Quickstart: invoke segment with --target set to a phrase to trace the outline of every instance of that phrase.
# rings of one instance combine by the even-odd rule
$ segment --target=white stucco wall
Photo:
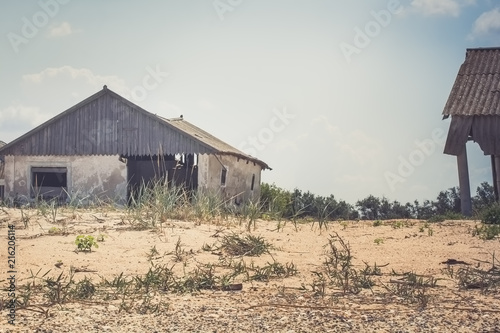
[[[244,159],[240,159],[231,155],[199,155],[198,160],[198,185],[200,189],[207,189],[211,191],[219,192],[227,198],[238,197],[238,200],[260,200],[261,167]],[[223,165],[227,168],[226,181],[225,186],[221,186],[221,174]],[[254,184],[254,189],[251,191],[251,185],[252,175],[255,175]]]
[[[31,193],[31,167],[63,167],[67,168],[67,183],[68,193],[72,196],[77,196],[82,199],[86,198],[91,200],[97,197],[102,199],[109,198],[114,200],[119,203],[126,203],[127,191],[127,168],[125,164],[119,160],[119,156],[5,156],[5,196],[11,198],[18,196],[24,196],[30,199]]]

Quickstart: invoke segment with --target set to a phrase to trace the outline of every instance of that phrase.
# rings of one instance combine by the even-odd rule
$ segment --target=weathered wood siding
[[[451,121],[447,139],[443,153],[458,156],[464,151],[466,143],[470,135],[474,141],[477,142],[485,155],[500,155],[500,116],[496,115],[480,115],[476,116],[453,116]]]
[[[107,89],[103,90],[34,129],[4,148],[3,155],[57,156],[66,155],[110,155],[143,156],[172,154],[179,153],[215,153],[214,149],[177,129],[158,117],[140,108]]]

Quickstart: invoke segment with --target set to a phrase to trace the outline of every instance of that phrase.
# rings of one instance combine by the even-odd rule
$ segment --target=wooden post
[[[496,165],[499,163],[496,163],[495,158],[497,158],[493,155],[491,155],[491,164],[493,183],[495,199],[498,203],[499,199],[499,192],[497,174],[497,169]]]
[[[463,152],[457,156],[457,160],[459,179],[459,184],[461,203],[461,211],[464,216],[472,216],[472,207],[470,191],[470,187],[468,167],[466,146],[464,145]]]
[[[500,202],[499,196],[500,182],[500,176],[499,178],[500,172],[500,155],[495,155],[494,158],[494,184],[496,191],[495,190],[496,200],[498,202]]]

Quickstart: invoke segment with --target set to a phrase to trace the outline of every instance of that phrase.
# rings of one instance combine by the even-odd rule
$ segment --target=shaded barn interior
[[[472,210],[466,143],[472,141],[478,143],[484,154],[491,156],[493,180],[497,202],[500,184],[500,47],[480,48],[467,49],[465,60],[460,68],[443,112],[443,120],[451,116],[450,126],[444,150],[445,154],[457,156],[457,160],[462,213],[467,216],[471,216]]]
[[[143,157],[135,156],[124,157],[127,161],[128,187],[128,197],[134,196],[135,199],[143,186],[153,186],[159,182],[169,187],[173,186],[184,189],[186,193],[191,194],[198,189],[198,177],[197,154],[177,154],[175,155],[164,155],[160,156],[156,155]]]

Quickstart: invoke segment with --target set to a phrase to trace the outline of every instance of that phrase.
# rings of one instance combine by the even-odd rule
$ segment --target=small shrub
[[[62,230],[56,227],[51,227],[48,231],[49,234],[54,235],[62,234]]]
[[[221,246],[219,247],[222,249],[228,254],[232,256],[238,256],[242,255],[247,256],[259,256],[265,253],[268,253],[272,246],[269,242],[266,241],[263,237],[259,236],[248,235],[243,238],[236,234],[232,234],[223,237]]]
[[[485,210],[482,215],[482,222],[486,224],[491,224],[500,225],[500,206],[499,204],[495,204],[485,209]]]
[[[108,237],[108,236],[104,234],[99,234],[97,237],[97,242],[103,242],[106,240],[104,239]]]
[[[91,252],[91,248],[93,247],[97,248],[99,247],[94,237],[90,235],[85,236],[83,235],[78,235],[76,238],[75,243],[77,246],[77,250],[80,251],[87,251]]]
[[[377,220],[373,222],[373,226],[375,227],[382,226],[383,224],[381,220]]]
[[[402,222],[398,221],[399,222],[395,222],[391,224],[391,225],[393,229],[397,229],[402,228]]]
[[[480,226],[476,225],[472,231],[472,236],[477,236],[481,239],[486,240],[490,240],[494,239],[498,236],[500,235],[500,225],[489,225],[483,224]]]
[[[375,244],[379,245],[383,243],[384,243],[384,239],[380,238],[376,238],[374,241]]]

